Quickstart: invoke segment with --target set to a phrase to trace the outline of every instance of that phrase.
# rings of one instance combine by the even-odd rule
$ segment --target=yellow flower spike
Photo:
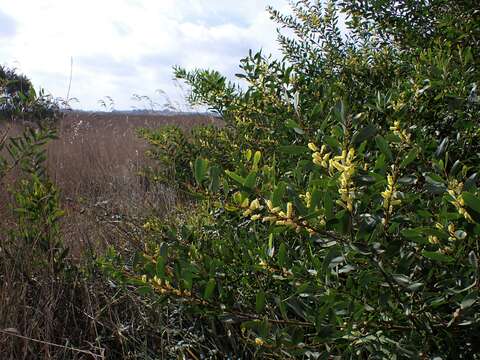
[[[268,209],[270,210],[268,211],[272,211],[273,207],[273,204],[271,200],[266,200],[266,204]]]
[[[281,208],[279,207],[275,207],[271,209],[271,212],[274,214],[279,214],[279,213],[283,214],[283,212],[281,212]]]
[[[322,157],[320,153],[316,152],[312,154],[312,159],[314,164],[321,166],[322,166]]]
[[[473,223],[474,223],[474,220],[473,219],[467,211],[464,211],[463,215],[468,222]]]
[[[313,153],[312,154],[312,159],[315,159],[313,160],[320,158],[321,160],[321,154],[319,152],[315,152]]]
[[[254,221],[258,220],[262,217],[260,216],[262,215],[256,214],[251,216],[251,220]]]
[[[309,208],[311,207],[311,198],[312,200],[310,192],[306,192],[304,198],[305,203],[308,209]]]
[[[293,211],[293,204],[290,202],[288,202],[287,205],[287,213],[286,217],[290,219],[291,217],[292,219]]]
[[[381,196],[382,196],[384,200],[383,203],[384,208],[390,215],[393,211],[394,206],[396,206],[401,205],[401,201],[402,200],[398,199],[398,194],[396,190],[396,181],[393,175],[389,174],[387,176],[387,186],[385,190],[386,191],[381,192]]]
[[[322,154],[324,154],[326,150],[326,146],[324,143],[321,147],[320,152]]]
[[[355,150],[354,148],[350,148],[348,152],[347,159],[347,161],[351,162],[354,159],[355,155]]]
[[[387,176],[387,181],[388,185],[392,186],[394,185],[394,181],[392,176],[390,175]]]
[[[439,242],[438,238],[435,236],[430,235],[428,238],[429,243],[434,244],[438,244]]]
[[[262,220],[262,222],[271,222],[277,220],[277,217],[271,216],[267,217],[264,217]]]
[[[242,202],[241,207],[244,208],[250,207],[249,206],[250,202],[248,198],[247,198]]]
[[[318,151],[318,150],[317,146],[313,143],[309,143],[308,146],[309,149],[314,152]]]
[[[254,211],[255,210],[256,210],[260,208],[260,203],[258,199],[253,200],[250,204],[250,210]]]
[[[248,209],[244,211],[243,214],[244,217],[247,217],[253,212],[249,209]]]
[[[454,233],[455,231],[455,225],[453,224],[449,224],[448,226],[448,230],[450,234]]]
[[[335,160],[331,161],[330,162],[331,167],[332,167],[336,169],[341,172],[343,172],[345,169],[346,168],[337,161]]]
[[[347,208],[349,212],[352,212],[353,210],[353,204],[349,201],[347,204]]]
[[[258,346],[263,346],[264,344],[264,340],[260,338],[256,337],[258,338],[255,338],[255,344]]]
[[[381,192],[380,195],[382,195],[383,198],[386,199],[390,198],[392,195],[392,191],[387,188],[387,190]]]

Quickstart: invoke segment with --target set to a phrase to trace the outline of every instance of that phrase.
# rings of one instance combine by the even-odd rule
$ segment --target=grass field
[[[140,174],[149,161],[144,154],[147,147],[145,142],[136,135],[136,128],[154,128],[166,125],[176,125],[187,132],[195,126],[215,123],[215,118],[202,115],[130,115],[110,113],[73,113],[66,116],[59,125],[59,139],[51,143],[48,150],[48,172],[61,191],[66,216],[63,230],[75,246],[93,242],[98,245],[110,243],[118,238],[110,225],[115,225],[119,216],[133,218],[154,208],[159,212],[167,212],[176,204],[176,195],[169,189],[153,185]],[[91,233],[93,229],[100,229],[99,225],[91,224],[92,220],[98,223],[98,214],[103,214],[102,221],[108,230]]]
[[[1,233],[0,241],[0,274],[3,274],[0,285],[0,354],[8,354],[8,358],[23,359],[37,358],[60,359],[142,358],[148,354],[160,353],[167,358],[168,345],[174,345],[184,337],[180,334],[170,335],[165,329],[181,327],[173,323],[184,321],[181,314],[158,314],[154,306],[143,302],[132,292],[125,292],[110,286],[101,276],[95,276],[96,270],[92,269],[85,276],[73,267],[65,276],[53,277],[48,268],[39,271],[35,267],[34,255],[29,248],[9,241],[7,233]],[[62,209],[65,213],[61,221],[62,238],[69,248],[70,262],[95,266],[90,260],[103,255],[107,246],[114,245],[118,249],[141,246],[140,221],[152,211],[165,214],[174,209],[178,202],[175,192],[162,186],[150,184],[140,173],[150,161],[143,155],[148,145],[136,135],[136,128],[153,128],[175,124],[187,132],[195,126],[220,123],[217,118],[204,115],[128,115],[124,114],[72,112],[63,117],[58,124],[58,139],[48,144],[47,165],[48,173],[59,189]],[[9,191],[2,191],[0,195],[0,216],[3,228],[9,229],[12,201]],[[15,184],[19,173],[14,172],[2,180],[2,190],[7,190]],[[9,125],[8,136],[17,136],[23,129],[18,125]],[[25,274],[36,273],[33,278],[26,279]],[[69,347],[70,339],[76,343]],[[8,129],[4,126],[0,133]]]
[[[107,224],[115,222],[116,217],[136,216],[154,207],[158,212],[170,210],[176,204],[176,196],[171,190],[152,185],[141,173],[148,161],[144,154],[147,147],[146,143],[136,135],[136,128],[154,128],[166,125],[175,125],[187,132],[194,127],[219,122],[215,117],[204,115],[156,115],[140,114],[71,112],[66,114],[58,124],[58,139],[48,144],[47,165],[49,175],[60,190],[63,208],[65,212],[62,231],[71,242],[72,252],[77,253],[84,244],[106,245],[118,239]],[[8,132],[12,136],[20,132],[19,126],[13,126]],[[98,214],[104,214],[102,220],[108,231],[98,225]],[[7,202],[2,200],[0,210],[4,213],[6,209],[1,210]]]

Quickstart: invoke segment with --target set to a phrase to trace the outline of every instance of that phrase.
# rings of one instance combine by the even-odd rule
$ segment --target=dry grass
[[[130,242],[129,246],[141,245],[141,234],[132,230],[140,228],[136,222],[151,211],[169,213],[179,202],[174,192],[161,187],[149,186],[138,174],[149,161],[143,155],[147,145],[135,135],[135,129],[141,127],[151,128],[174,124],[187,131],[196,125],[216,123],[216,119],[203,116],[164,116],[70,113],[59,122],[59,139],[49,144],[47,166],[49,175],[60,189],[62,205],[65,213],[61,227],[61,235],[72,254],[67,261],[67,270],[60,273],[54,271],[48,266],[39,265],[41,254],[3,232],[0,236],[0,359],[62,359],[131,358],[168,358],[177,352],[176,344],[182,341],[186,334],[181,331],[187,321],[180,312],[168,313],[168,306],[162,305],[161,310],[154,301],[148,301],[128,289],[117,288],[103,276],[92,259],[101,253],[107,244],[123,249],[123,242]],[[0,225],[3,230],[9,228],[8,207],[11,200],[5,188],[14,185],[16,173],[0,183]],[[11,137],[22,129],[14,127],[8,131]],[[190,328],[187,337],[195,337],[196,331]]]
[[[177,125],[187,132],[195,126],[219,123],[216,118],[203,115],[131,115],[112,113],[95,113],[73,112],[67,114],[58,124],[59,138],[48,145],[47,164],[48,174],[60,190],[65,216],[62,225],[62,232],[73,254],[79,254],[86,246],[90,249],[114,244],[119,241],[119,225],[127,220],[134,221],[137,217],[155,209],[158,214],[167,213],[177,205],[177,198],[175,193],[161,186],[152,186],[148,180],[139,175],[148,162],[144,154],[147,147],[146,143],[136,135],[136,128],[155,128],[165,125]],[[9,202],[5,192],[0,197],[0,214],[8,213],[5,208]],[[21,130],[19,126],[14,126],[9,131],[10,137],[19,134]],[[3,186],[8,187],[14,180],[16,174],[5,180]]]

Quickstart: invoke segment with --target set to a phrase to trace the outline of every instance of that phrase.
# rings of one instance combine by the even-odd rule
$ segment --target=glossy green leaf
[[[427,251],[423,251],[422,254],[422,256],[431,260],[437,261],[440,262],[450,263],[454,261],[454,258],[445,254],[439,252]]]
[[[209,280],[205,288],[203,296],[206,300],[209,300],[212,296],[216,286],[216,282],[213,278]]]
[[[256,312],[258,313],[262,313],[265,307],[266,297],[265,292],[262,290],[260,290],[256,295],[256,300],[255,304]]]
[[[393,158],[393,156],[389,146],[387,142],[382,136],[378,135],[375,139],[375,142],[378,148],[381,152],[388,160],[392,160]]]

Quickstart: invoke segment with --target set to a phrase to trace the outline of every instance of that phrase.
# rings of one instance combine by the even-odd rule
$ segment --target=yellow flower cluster
[[[462,235],[459,236],[456,231],[457,230],[454,224],[452,223],[451,222],[448,226],[449,240],[452,241],[464,239],[467,235],[467,233],[463,231],[459,232],[462,234],[463,232],[463,238]]]
[[[255,339],[255,345],[259,346],[263,346],[265,344],[264,340],[258,337],[256,338]]]
[[[156,276],[148,280],[146,275],[141,276],[141,281],[145,283],[149,283],[157,293],[162,294],[168,294],[180,297],[191,297],[192,293],[187,290],[182,290],[174,288],[168,281],[163,281]]]
[[[355,187],[353,181],[353,177],[356,171],[355,156],[355,151],[353,147],[348,150],[344,149],[340,155],[332,157],[331,153],[326,153],[326,146],[322,144],[320,151],[315,144],[309,143],[308,145],[309,149],[313,151],[312,157],[313,163],[324,168],[328,169],[330,174],[333,175],[336,170],[341,173],[338,181],[340,186],[338,191],[341,196],[341,199],[337,200],[337,203],[351,212],[353,211],[353,202],[355,195]]]
[[[458,182],[455,178],[449,182],[448,187],[448,193],[452,198],[451,202],[456,208],[459,214],[463,216],[467,221],[473,223],[474,221],[470,214],[466,211],[464,200],[462,196],[463,186],[463,182]]]
[[[306,195],[299,195],[300,198],[304,200],[305,203],[307,208],[310,208],[311,206],[311,199],[312,201],[311,193],[307,191],[305,194]]]
[[[436,245],[440,243],[440,242],[437,236],[431,235],[429,235],[428,238],[429,243]]]
[[[241,205],[241,207],[245,209],[243,213],[243,217],[251,216],[252,221],[253,220],[257,220],[261,217],[260,216],[259,214],[253,214],[255,211],[261,209],[261,207],[259,199],[255,199],[252,201],[250,203],[248,198],[244,200],[244,201]]]
[[[303,229],[306,229],[310,234],[314,234],[316,232],[309,227],[307,221],[300,221],[296,222],[294,219],[294,208],[292,203],[288,201],[286,208],[286,212],[279,207],[274,207],[270,199],[266,201],[267,208],[270,213],[269,216],[262,217],[262,222],[269,222],[279,226],[287,226],[299,232]]]
[[[329,162],[331,155],[331,153],[326,153],[326,146],[322,144],[320,151],[318,149],[316,145],[312,143],[309,143],[308,146],[311,151],[313,151],[312,157],[314,164],[315,164],[324,168],[328,168]]]
[[[267,200],[266,203],[268,209],[271,215],[263,218],[263,222],[275,222],[276,225],[280,225],[294,227],[297,225],[293,221],[293,215],[294,213],[293,208],[293,204],[290,202],[287,203],[287,208],[285,213],[280,207],[274,207],[271,200]]]
[[[383,205],[388,214],[392,214],[394,206],[397,206],[401,204],[401,200],[398,198],[399,194],[396,190],[396,180],[393,175],[387,175],[387,185],[386,190],[381,193],[381,195],[383,198]]]
[[[355,194],[354,190],[355,190],[354,184],[352,180],[356,170],[354,160],[355,156],[355,152],[353,148],[350,148],[348,152],[345,150],[342,151],[342,155],[337,156],[330,160],[330,169],[331,173],[333,167],[341,173],[339,179],[340,187],[338,191],[341,196],[341,200],[337,200],[337,203],[345,208],[350,212],[354,211],[353,210],[353,201]]]
[[[405,129],[401,129],[400,122],[401,121],[395,121],[393,126],[390,127],[390,130],[393,131],[394,134],[400,138],[403,143],[410,144],[411,140],[411,134],[406,131]]]

